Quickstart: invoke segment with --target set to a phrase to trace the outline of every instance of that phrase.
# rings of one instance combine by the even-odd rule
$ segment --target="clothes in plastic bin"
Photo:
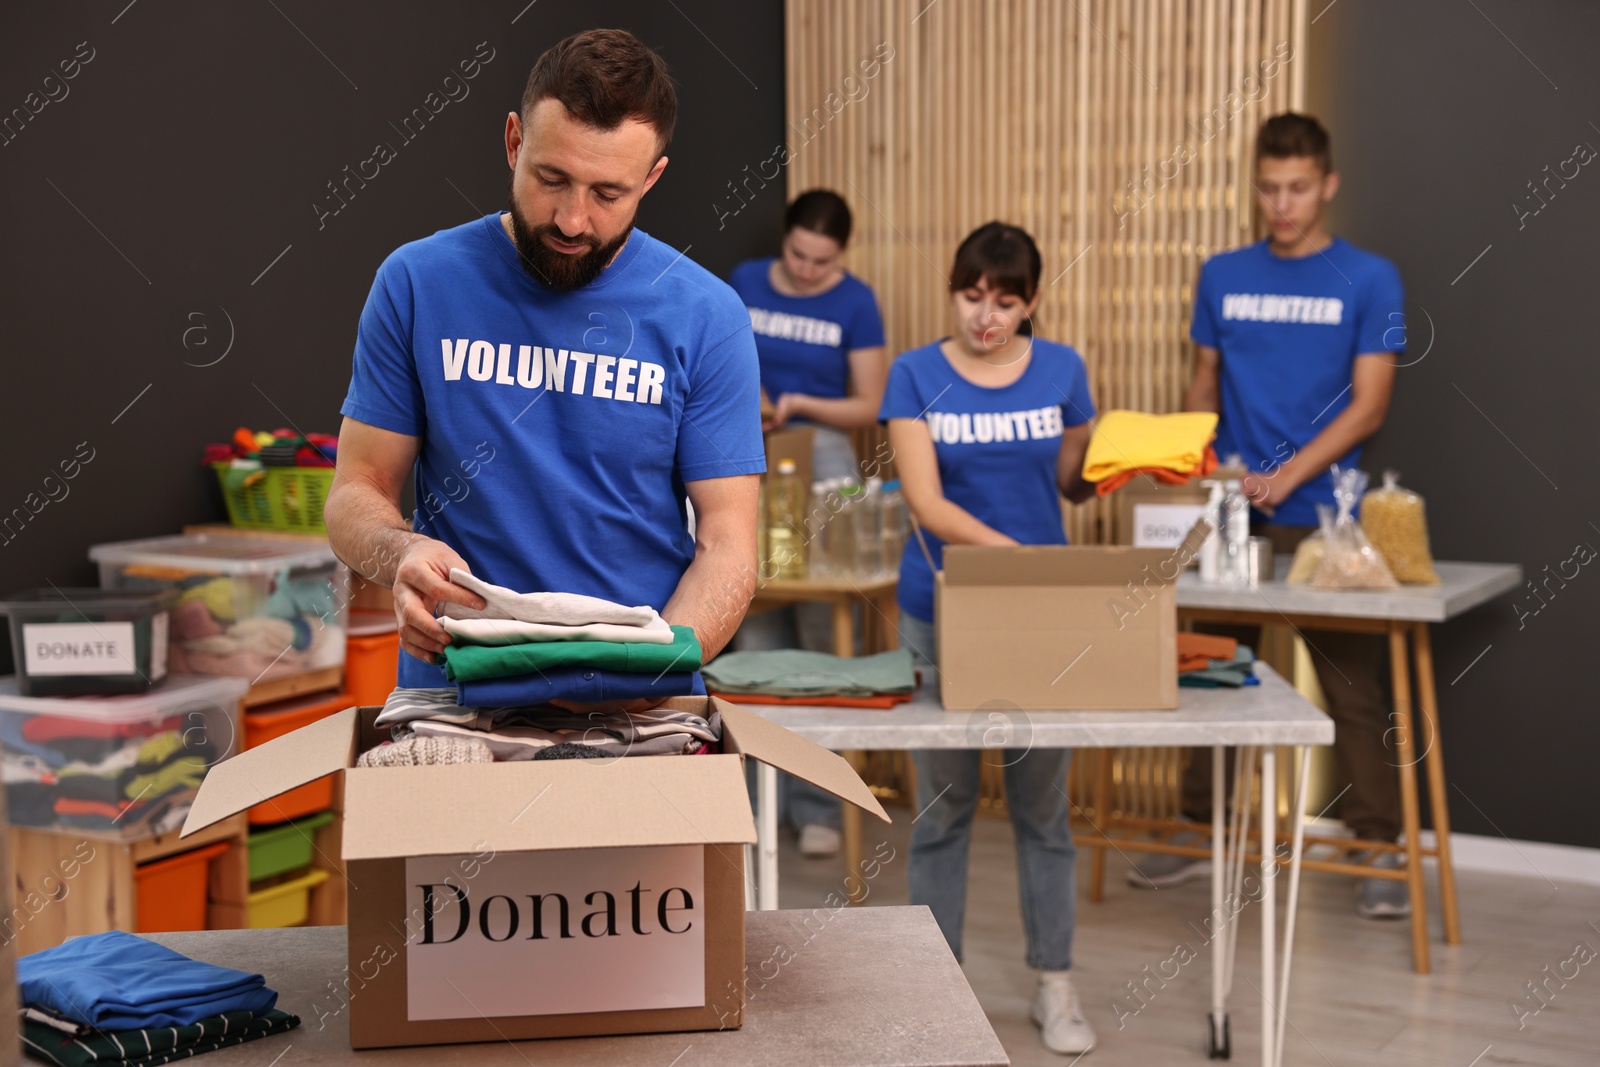
[[[352,706],[350,695],[342,691],[334,694],[319,694],[291,699],[252,709],[245,715],[244,748],[255,748],[273,739]],[[320,812],[332,806],[335,775],[330,775],[267,800],[250,808],[247,817],[251,825],[275,824]]]
[[[345,686],[355,706],[382,705],[396,686],[400,651],[396,619],[392,613],[351,612],[345,669]]]
[[[252,831],[248,836],[249,867],[249,881],[255,882],[309,865],[315,855],[314,840],[317,831],[333,822],[336,814],[325,811],[314,815],[275,826]]]
[[[178,536],[92,546],[88,555],[99,565],[101,588],[120,591],[172,591],[178,597],[170,612],[169,668],[172,672],[239,676],[256,683],[343,665],[346,649],[348,602],[348,570],[325,544],[296,539],[196,533]]]
[[[0,611],[9,616],[12,652],[21,696],[111,695],[146,691],[163,679],[168,671],[169,612],[178,598],[169,591],[112,591],[53,587],[16,593],[0,602]]]
[[[210,861],[233,847],[228,842],[219,842],[139,865],[135,870],[136,905],[135,926],[138,933],[202,930],[207,929],[207,909]]]
[[[31,697],[20,695],[16,676],[0,677],[0,775],[4,783],[10,822],[16,826],[104,839],[137,840],[180,827],[206,771],[238,750],[238,705],[249,687],[243,679],[175,675],[145,693],[100,697]]]
[[[253,929],[291,927],[303,924],[309,916],[310,892],[330,878],[330,872],[320,869],[312,869],[297,877],[251,891],[248,897],[248,926]]]

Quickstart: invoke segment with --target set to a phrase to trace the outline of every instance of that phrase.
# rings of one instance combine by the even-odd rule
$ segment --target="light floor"
[[[1431,913],[1433,974],[1412,974],[1407,923],[1360,920],[1353,911],[1354,879],[1308,873],[1302,886],[1284,1065],[1462,1067],[1600,1065],[1600,955],[1600,915],[1600,888],[1528,877],[1464,872],[1458,875],[1464,943],[1454,947],[1443,944],[1436,909]],[[1127,862],[1113,852],[1109,855],[1106,897],[1099,905],[1086,900],[1087,856],[1081,853],[1074,979],[1100,1044],[1082,1059],[1085,1066],[1204,1064],[1211,952],[1202,932],[1209,907],[1208,881],[1165,890],[1132,890],[1122,881]],[[1009,822],[981,817],[975,827],[965,946],[965,973],[1014,1065],[1073,1063],[1044,1049],[1028,1016],[1034,981],[1025,965]],[[1259,916],[1253,904],[1242,913],[1232,1010],[1233,1062],[1257,1064],[1262,1001],[1250,983],[1259,984]],[[781,856],[781,907],[812,908],[843,887],[842,862],[800,857],[791,834],[784,834]],[[869,886],[865,906],[907,903],[905,864],[909,814],[896,807],[894,827],[867,826],[867,855],[884,839],[897,851]],[[1147,965],[1156,977],[1178,973],[1161,988],[1151,981],[1142,1008],[1125,983],[1144,979]],[[1523,984],[1540,981],[1548,1006],[1540,1010]],[[1197,954],[1186,965],[1169,962],[1180,943]],[[1514,1000],[1530,1013],[1517,1018],[1510,1005]]]

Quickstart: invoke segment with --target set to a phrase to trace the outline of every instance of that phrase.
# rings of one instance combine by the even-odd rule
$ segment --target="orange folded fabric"
[[[1207,669],[1211,660],[1232,661],[1237,656],[1238,642],[1235,638],[1192,632],[1178,632],[1177,637],[1179,673]]]
[[[893,694],[870,697],[821,696],[805,697],[778,696],[762,694],[739,694],[723,693],[712,690],[710,694],[737,704],[754,704],[814,706],[851,707],[878,709],[888,709],[902,703],[910,702],[911,694]]]
[[[1162,467],[1141,468],[1127,471],[1108,477],[1097,484],[1096,491],[1098,496],[1106,496],[1123,487],[1140,475],[1147,475],[1161,483],[1172,485],[1185,485],[1193,478],[1207,476],[1220,465],[1212,445],[1207,444],[1200,466],[1191,472],[1185,473]]]

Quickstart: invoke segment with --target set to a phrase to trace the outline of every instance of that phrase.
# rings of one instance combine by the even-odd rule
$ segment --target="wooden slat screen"
[[[961,237],[995,217],[1027,228],[1043,252],[1045,293],[1037,314],[1039,334],[1077,347],[1088,363],[1096,405],[1162,412],[1179,408],[1189,369],[1188,320],[1197,268],[1208,255],[1255,238],[1248,172],[1254,133],[1261,119],[1295,105],[1302,86],[1304,6],[1297,0],[792,0],[787,7],[788,196],[819,186],[835,189],[851,203],[857,223],[847,262],[878,293],[893,353],[928,342],[950,329],[946,274]],[[1110,540],[1111,509],[1093,503],[1072,510],[1068,529],[1075,542]]]

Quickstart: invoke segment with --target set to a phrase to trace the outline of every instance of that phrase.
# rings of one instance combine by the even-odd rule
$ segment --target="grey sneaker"
[[[1169,854],[1152,854],[1142,858],[1127,870],[1126,883],[1135,888],[1150,889],[1167,888],[1210,876],[1212,871],[1211,859]],[[1184,831],[1175,835],[1169,843],[1176,845],[1202,845],[1209,843],[1209,837],[1198,832]]]
[[[1411,912],[1408,881],[1402,880],[1363,878],[1358,882],[1356,911],[1361,917],[1371,919],[1389,919],[1408,917]],[[1374,861],[1375,866],[1388,869],[1401,869],[1404,865],[1404,853],[1385,852]]]
[[[1065,1055],[1086,1053],[1093,1048],[1096,1040],[1095,1033],[1083,1014],[1079,1000],[1068,975],[1041,975],[1031,1013],[1032,1020],[1041,1027],[1041,1040],[1050,1051]]]

